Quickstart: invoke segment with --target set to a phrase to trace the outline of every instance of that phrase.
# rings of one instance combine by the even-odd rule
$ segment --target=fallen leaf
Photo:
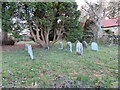
[[[73,75],[76,76],[76,74],[77,74],[75,70],[74,69]]]
[[[60,74],[57,74],[55,80],[60,80],[58,79],[62,78],[64,77]]]
[[[47,72],[47,73],[50,77],[51,72]]]
[[[49,70],[45,69],[44,68],[43,73],[45,73]]]
[[[58,79],[59,78],[63,76],[61,74],[57,74]]]
[[[42,72],[40,75],[40,78],[43,78],[44,74]]]
[[[101,82],[103,80],[102,76],[96,71],[92,71],[95,73],[93,75],[97,77],[98,77],[98,78]]]

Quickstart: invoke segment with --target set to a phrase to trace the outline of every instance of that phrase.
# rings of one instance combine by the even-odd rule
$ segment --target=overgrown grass
[[[73,45],[73,51],[74,52],[70,53],[65,50],[66,49],[62,50],[57,49],[57,45],[56,44],[55,48],[49,50],[45,50],[41,48],[37,48],[33,50],[34,54],[35,60],[31,60],[27,53],[27,51],[23,50],[16,51],[12,51],[8,52],[9,51],[3,51],[2,70],[3,68],[2,77],[3,77],[2,80],[3,87],[31,87],[50,88],[55,83],[60,82],[63,80],[71,80],[76,81],[76,80],[80,81],[83,86],[96,87],[100,86],[101,87],[117,87],[118,85],[118,48],[117,46],[109,47],[100,46],[98,52],[95,52],[90,49],[90,45],[87,49],[84,49],[84,53],[82,56],[76,55],[75,50],[75,45]]]

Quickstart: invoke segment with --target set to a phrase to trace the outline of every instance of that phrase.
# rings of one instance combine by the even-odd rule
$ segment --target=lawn
[[[31,60],[26,51],[23,49],[7,51],[2,51],[2,70],[3,68],[2,75],[2,86],[5,87],[31,87],[50,88],[55,86],[55,85],[59,87],[62,83],[65,83],[65,81],[70,81],[75,83],[72,87],[78,87],[78,85],[75,86],[76,83],[74,82],[79,82],[79,86],[82,87],[110,87],[118,87],[118,47],[116,46],[110,47],[106,47],[101,45],[98,52],[95,52],[91,50],[90,46],[86,49],[84,49],[84,53],[82,56],[76,55],[75,50],[75,45],[73,45],[73,51],[74,52],[70,53],[65,50],[66,49],[62,50],[57,49],[57,45],[53,48],[49,50],[45,50],[41,48],[34,48],[33,51],[35,59],[36,60]]]

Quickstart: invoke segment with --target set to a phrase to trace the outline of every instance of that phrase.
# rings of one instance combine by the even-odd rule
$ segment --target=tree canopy
[[[43,47],[48,48],[48,47],[52,47],[56,41],[57,42],[60,39],[62,39],[63,35],[67,37],[71,35],[75,36],[75,33],[74,35],[72,34],[73,32],[77,33],[78,32],[82,32],[82,30],[80,27],[78,19],[80,15],[80,11],[78,9],[77,11],[77,6],[76,2],[9,2],[10,3],[6,2],[2,3],[2,18],[3,22],[2,27],[3,25],[3,31],[9,32],[13,31],[13,33],[16,32],[11,29],[11,19],[16,17],[21,20],[25,20],[27,21],[25,24],[30,31],[32,37],[34,41]],[[18,22],[16,30],[18,33],[19,28],[21,28],[20,24]],[[77,35],[79,36],[77,37],[81,37],[81,33]],[[73,41],[74,41],[80,38],[78,38],[76,37]],[[66,38],[68,40],[72,40],[67,38]]]

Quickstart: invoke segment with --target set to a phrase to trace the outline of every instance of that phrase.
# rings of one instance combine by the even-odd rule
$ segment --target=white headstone
[[[58,47],[59,49],[63,49],[63,45],[62,41],[60,41]]]
[[[98,51],[98,44],[96,42],[92,42],[91,45],[91,49],[94,51]]]
[[[67,44],[66,48],[68,52],[72,52],[72,43],[71,42],[67,42]]]
[[[83,46],[81,42],[80,44],[79,40],[76,45],[76,53],[80,55],[84,54],[83,53]]]
[[[33,55],[32,46],[28,44],[27,45],[28,54],[30,55],[31,59],[34,59]]]

